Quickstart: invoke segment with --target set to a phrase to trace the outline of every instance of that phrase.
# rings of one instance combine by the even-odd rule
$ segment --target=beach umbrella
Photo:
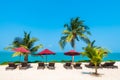
[[[19,48],[14,48],[13,51],[23,53],[29,53],[30,51],[23,47],[17,47]]]
[[[30,51],[23,47],[17,47],[19,48],[15,48],[11,49],[15,52],[17,52],[17,55],[19,52],[21,58],[21,54],[24,53],[28,54]],[[16,54],[13,55],[16,56]]]
[[[80,53],[75,51],[76,50],[71,50],[69,51],[64,53],[64,55],[72,56],[72,64],[74,61],[74,56],[80,55]]]
[[[48,49],[44,49],[44,50],[38,53],[37,55],[46,55],[46,64],[47,62],[47,55],[54,55],[56,54]]]

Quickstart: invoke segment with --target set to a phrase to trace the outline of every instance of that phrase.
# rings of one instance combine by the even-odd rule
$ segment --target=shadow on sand
[[[98,74],[100,73],[96,74],[93,72],[82,72],[82,74],[86,74],[97,77],[100,77],[104,74]]]

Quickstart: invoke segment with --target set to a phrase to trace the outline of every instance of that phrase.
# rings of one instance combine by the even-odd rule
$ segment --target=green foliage
[[[24,32],[24,37],[23,38],[17,37],[16,37],[12,43],[12,45],[10,45],[10,46],[5,48],[6,50],[10,49],[11,51],[13,48],[17,48],[22,46],[23,47],[29,50],[30,51],[29,55],[30,54],[37,51],[39,49],[43,47],[43,45],[42,44],[35,46],[34,45],[35,42],[39,40],[36,38],[32,38],[30,37],[30,33]],[[23,56],[24,55],[26,59],[24,60],[28,60],[27,57],[28,59],[28,54],[24,54],[23,52]],[[21,54],[22,53],[14,53],[13,56],[17,56]]]
[[[53,60],[49,62],[54,62],[54,63],[58,61],[55,60]]]
[[[4,62],[0,64],[1,65],[6,65],[10,62]]]
[[[63,32],[63,36],[61,38],[59,42],[60,47],[63,49],[64,49],[64,47],[68,41],[74,49],[75,47],[75,43],[76,39],[78,42],[79,40],[80,39],[86,42],[87,44],[89,41],[89,40],[87,36],[87,35],[91,35],[90,34],[89,30],[88,32],[89,28],[82,23],[85,21],[80,20],[79,17],[77,17],[74,19],[72,18],[70,22],[70,24],[65,24],[64,27],[66,28]]]
[[[87,47],[84,48],[85,52],[82,52],[83,57],[84,56],[87,56],[94,65],[95,65],[96,71],[95,73],[97,74],[97,65],[102,62],[103,57],[106,55],[107,55],[108,51],[108,50],[101,47],[94,46],[94,43],[95,41],[91,42],[90,42]]]
[[[93,45],[95,41],[94,41],[89,44],[88,45],[88,46],[84,48],[85,52],[82,52],[82,55],[87,56],[89,59],[90,57],[91,62],[96,63],[94,64],[100,63],[105,55],[107,55],[108,52],[109,51],[103,48],[99,47]]]
[[[79,62],[90,62],[90,60],[79,60],[81,61],[76,61]]]
[[[71,60],[61,60],[61,62],[71,62]]]
[[[3,49],[7,50],[10,50],[14,48],[13,46],[9,46]]]
[[[31,52],[36,52],[39,48],[43,48],[43,45],[41,44],[39,45],[38,45],[30,49]]]
[[[20,52],[15,52],[12,56],[13,57],[15,57],[21,55],[23,54]]]

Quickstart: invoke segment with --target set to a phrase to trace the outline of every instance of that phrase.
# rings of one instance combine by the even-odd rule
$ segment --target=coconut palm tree
[[[103,58],[106,54],[107,56],[108,50],[101,47],[94,46],[94,43],[95,41],[91,42],[87,45],[88,46],[84,48],[85,52],[82,52],[83,55],[88,57],[90,60],[95,66],[95,74],[99,74],[98,73],[97,71],[98,67],[97,65],[101,63],[103,59]]]
[[[27,62],[28,62],[28,55],[33,53],[37,51],[38,49],[43,47],[42,44],[35,46],[34,45],[35,42],[39,40],[36,38],[32,38],[30,37],[30,33],[24,32],[24,38],[16,37],[13,42],[12,44],[13,45],[9,47],[6,49],[11,49],[21,47],[22,46],[27,48],[25,49],[27,49],[31,52],[29,54],[23,53],[24,57],[24,61]],[[13,55],[17,56],[15,55],[21,55],[19,54],[13,54]]]
[[[81,18],[77,17],[76,18],[72,19],[74,18],[71,19],[70,24],[66,24],[64,25],[65,29],[63,32],[63,36],[61,38],[59,42],[60,47],[61,47],[63,50],[65,46],[68,41],[71,45],[74,50],[75,48],[75,41],[79,41],[80,39],[86,42],[87,44],[89,41],[89,37],[88,39],[87,35],[90,35],[89,28],[86,26],[85,26],[83,22],[85,22],[79,19]],[[72,60],[73,62],[73,59]]]

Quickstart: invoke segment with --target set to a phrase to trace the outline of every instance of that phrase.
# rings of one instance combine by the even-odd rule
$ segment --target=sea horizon
[[[18,61],[23,62],[24,61],[24,57],[23,56],[19,57],[21,56],[12,57],[12,54],[15,52],[0,51],[0,63],[9,62],[14,62]],[[70,56],[63,55],[65,54],[62,52],[58,52],[54,55],[47,55],[47,62],[51,62],[51,61],[55,62],[70,61],[71,61],[72,57]],[[120,53],[108,53],[108,55],[103,58],[103,61],[120,61]],[[30,62],[40,62],[38,61],[42,62],[46,62],[46,57],[44,54],[42,57],[38,56],[29,55],[28,60]],[[75,62],[88,60],[90,59],[81,55],[77,56],[76,55],[74,60]]]

